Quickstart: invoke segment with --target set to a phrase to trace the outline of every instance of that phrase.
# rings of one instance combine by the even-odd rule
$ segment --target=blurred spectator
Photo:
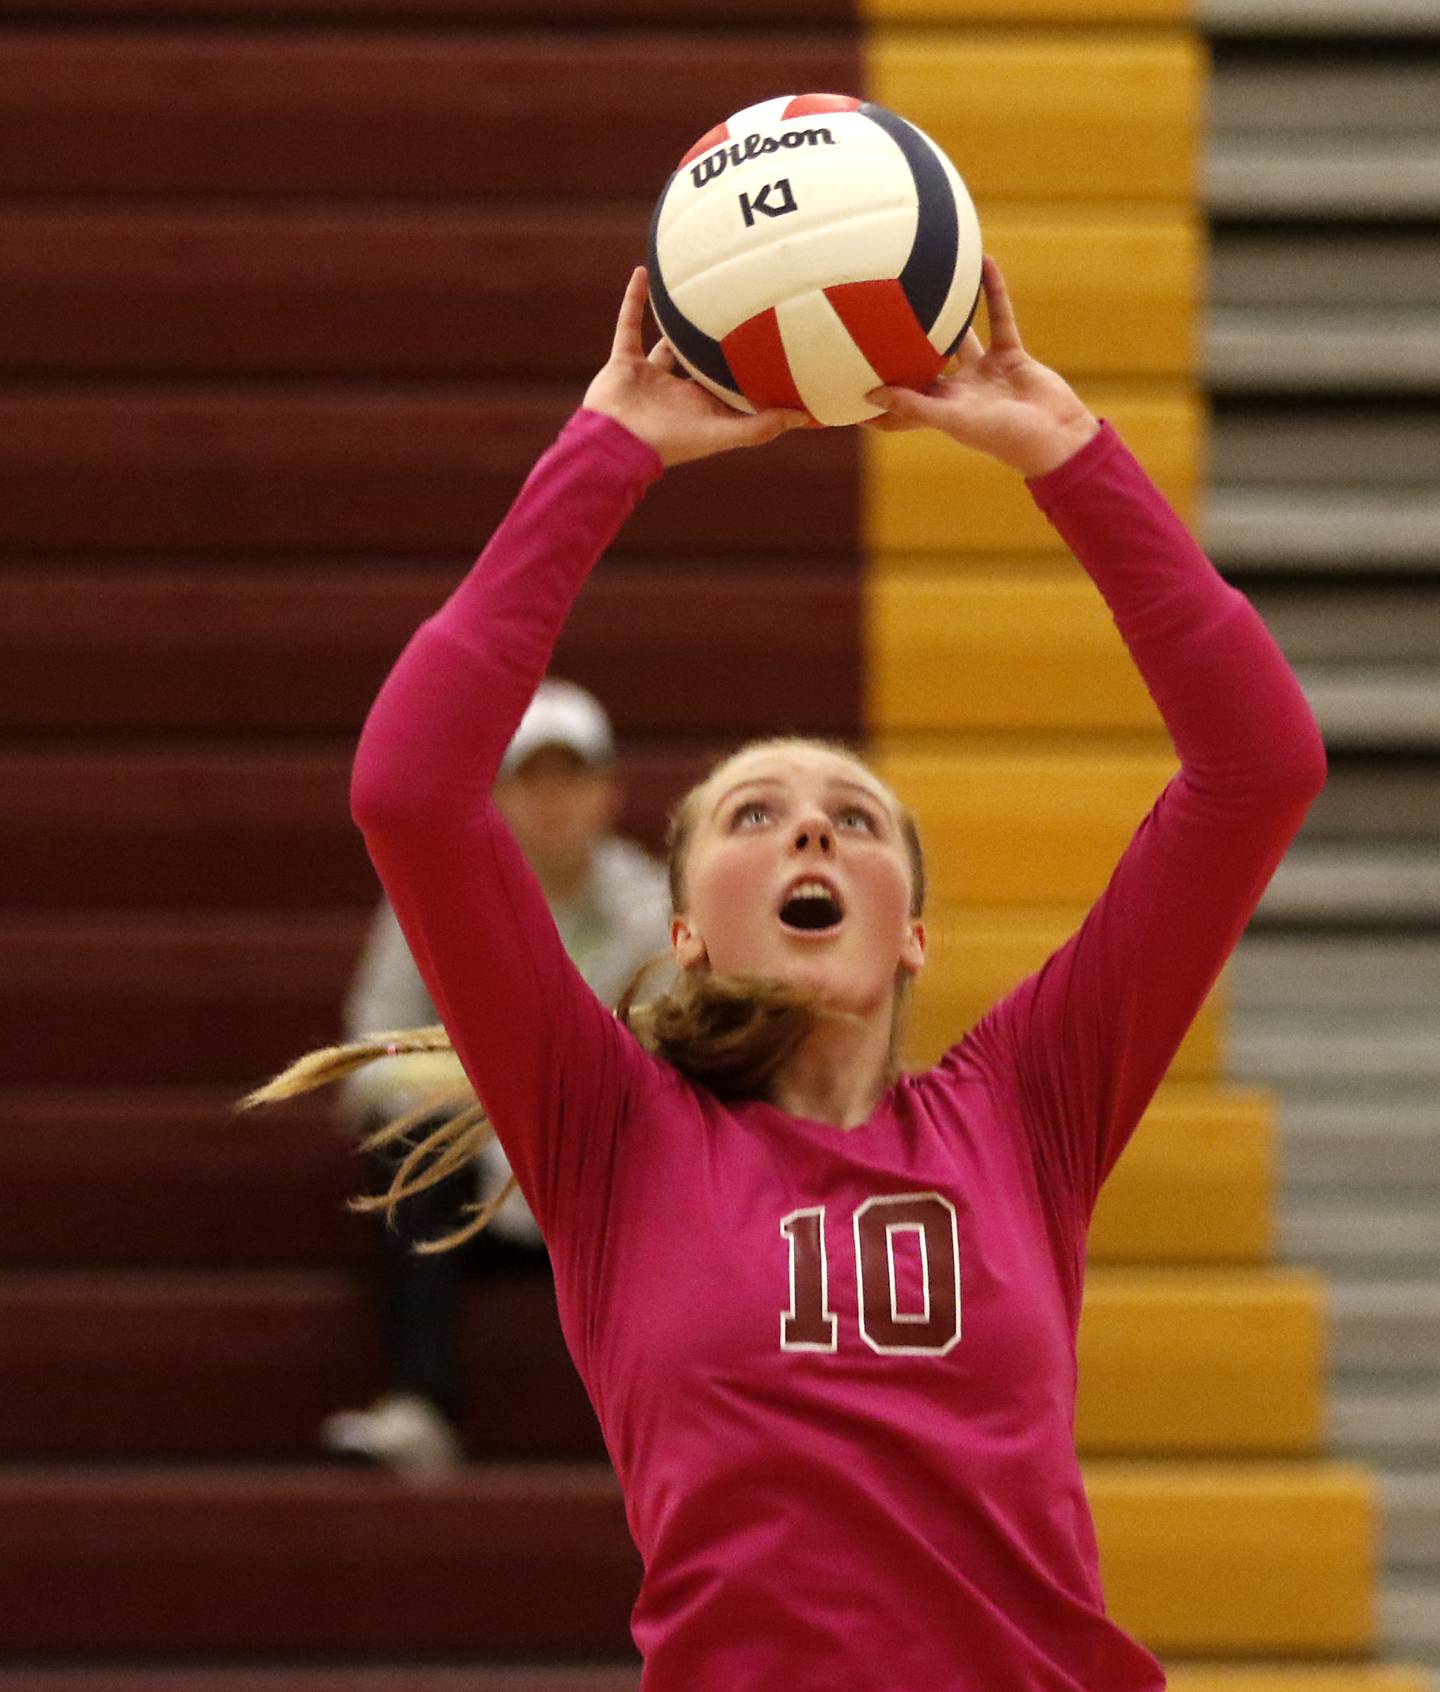
[[[623,799],[610,723],[595,697],[573,684],[550,679],[541,684],[506,753],[494,791],[495,801],[541,884],[566,951],[598,998],[613,1005],[642,962],[668,947],[669,900],[665,869],[637,845],[612,833]],[[337,1412],[322,1424],[321,1442],[334,1453],[412,1474],[441,1473],[463,1461],[464,1382],[459,1351],[465,1273],[542,1267],[544,1244],[524,1197],[516,1189],[481,1235],[466,1248],[421,1257],[412,1246],[456,1227],[465,1206],[500,1192],[511,1174],[499,1142],[491,1140],[472,1171],[456,1174],[401,1204],[396,1227],[381,1229],[378,1269],[387,1391],[368,1408]],[[344,1008],[347,1038],[439,1021],[388,902],[381,900]],[[342,1108],[350,1126],[362,1134],[421,1106],[426,1100],[465,1089],[465,1077],[451,1054],[407,1054],[379,1060],[346,1079]],[[380,1188],[388,1184],[393,1165],[377,1156],[372,1174]]]

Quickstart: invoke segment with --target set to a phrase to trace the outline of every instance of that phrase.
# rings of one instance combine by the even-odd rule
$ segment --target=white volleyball
[[[652,305],[661,329],[690,373],[724,401],[746,412],[775,404],[806,410],[818,425],[848,425],[878,414],[863,395],[881,383],[925,388],[933,381],[973,319],[980,288],[982,241],[974,204],[955,166],[924,132],[886,108],[847,95],[809,94],[774,98],[742,109],[703,136],[682,160],[659,196],[652,221],[648,260]]]

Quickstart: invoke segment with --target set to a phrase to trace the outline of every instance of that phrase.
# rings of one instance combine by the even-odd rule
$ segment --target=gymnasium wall
[[[470,1310],[473,1353],[495,1388],[472,1436],[484,1461],[459,1492],[403,1499],[305,1468],[319,1415],[376,1384],[375,1344],[358,1267],[369,1239],[340,1206],[356,1174],[316,1108],[238,1129],[224,1118],[233,1096],[301,1049],[329,1039],[375,886],[344,804],[356,728],[394,653],[465,567],[605,353],[619,296],[667,170],[719,117],[777,91],[854,90],[907,113],[948,148],[971,184],[1031,346],[1113,419],[1187,518],[1197,518],[1205,473],[1197,343],[1204,263],[1195,189],[1206,63],[1193,21],[1176,0],[733,0],[560,0],[542,11],[482,0],[9,0],[0,36],[0,1019],[13,1031],[0,1096],[10,1211],[0,1266],[0,1577],[20,1601],[0,1613],[1,1692],[216,1692],[242,1683],[186,1664],[342,1663],[326,1678],[299,1669],[283,1688],[348,1692],[357,1651],[400,1663],[407,1692],[459,1685],[425,1660],[614,1662],[584,1688],[630,1684],[624,1605],[635,1571],[600,1450],[541,1291],[486,1291]],[[1010,476],[937,440],[836,431],[679,471],[651,493],[575,609],[556,666],[603,695],[627,746],[631,829],[657,841],[666,805],[712,756],[746,736],[786,729],[862,740],[921,815],[935,874],[935,962],[916,1017],[916,1057],[930,1057],[1070,931],[1175,763],[1099,600]],[[1218,1674],[1211,1664],[1362,1657],[1373,1638],[1371,1479],[1322,1460],[1323,1284],[1272,1266],[1273,1106],[1226,1083],[1223,989],[1199,1021],[1096,1217],[1079,1430],[1115,1614],[1175,1663],[1178,1692],[1413,1692],[1403,1674],[1316,1679],[1305,1669]],[[466,1687],[542,1689],[495,1666]]]

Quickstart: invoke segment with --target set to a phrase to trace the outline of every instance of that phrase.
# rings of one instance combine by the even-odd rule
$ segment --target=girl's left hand
[[[675,465],[738,447],[760,445],[809,422],[806,413],[776,408],[750,415],[729,407],[697,382],[676,375],[676,355],[663,337],[646,355],[641,341],[648,280],[642,267],[633,272],[620,309],[610,358],[591,382],[583,401],[584,407],[614,418],[656,451],[665,466]]]
[[[1002,274],[994,260],[987,257],[983,263],[982,279],[992,339],[987,350],[972,329],[966,334],[951,373],[941,375],[925,393],[898,387],[878,388],[866,396],[873,404],[885,406],[886,415],[864,426],[886,432],[924,427],[937,427],[961,444],[989,454],[1029,477],[1041,476],[1067,460],[1097,433],[1100,425],[1063,378],[1033,358],[1023,346]]]

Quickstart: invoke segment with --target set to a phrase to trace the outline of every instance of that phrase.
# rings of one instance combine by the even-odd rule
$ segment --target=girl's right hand
[[[972,328],[967,334],[948,374],[942,374],[924,394],[898,386],[874,390],[866,397],[886,413],[865,426],[884,432],[933,426],[962,445],[989,454],[1032,478],[1048,473],[1070,458],[1098,432],[1100,425],[1064,379],[1032,357],[1022,343],[1004,279],[994,259],[984,259],[982,278],[990,325],[990,344],[986,350]]]
[[[667,467],[740,447],[760,445],[809,422],[805,412],[773,408],[751,415],[732,409],[697,382],[675,374],[677,361],[669,342],[662,338],[646,355],[641,337],[647,293],[647,276],[643,267],[635,268],[621,305],[610,357],[588,387],[583,403],[586,408],[613,418],[654,449]]]

